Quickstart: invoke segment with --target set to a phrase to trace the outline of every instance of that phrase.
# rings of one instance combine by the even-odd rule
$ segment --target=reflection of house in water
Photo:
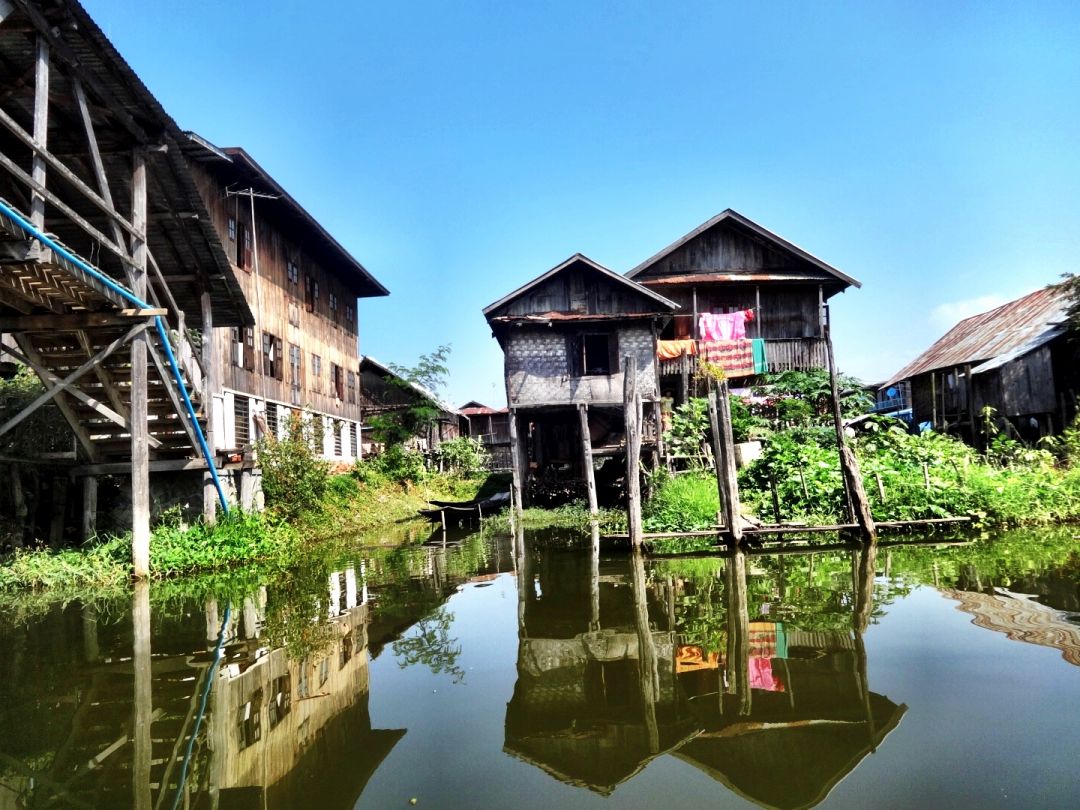
[[[726,574],[722,608],[723,626],[710,628],[725,649],[711,650],[685,643],[674,630],[683,583],[674,578],[645,586],[644,561],[634,556],[628,577],[623,567],[600,570],[595,555],[591,573],[578,555],[548,556],[547,567],[538,573],[522,569],[518,679],[506,716],[506,749],[564,781],[608,793],[662,752],[672,753],[748,799],[768,808],[813,807],[895,728],[907,708],[869,690],[863,638],[871,606],[873,559],[863,561],[851,630],[802,631],[782,622],[749,620],[744,557],[740,554],[721,563]]]
[[[635,592],[621,565],[610,573],[590,575],[589,560],[580,554],[547,555],[544,566],[534,573],[528,559],[519,574],[522,621],[518,657],[518,677],[506,716],[505,750],[564,781],[606,794],[639,771],[649,760],[681,743],[692,730],[685,699],[680,699],[672,664],[675,646],[674,632],[649,628],[643,636],[635,608]],[[642,663],[652,658],[653,668]]]
[[[217,775],[221,808],[289,808],[317,804],[321,807],[353,807],[366,783],[405,731],[372,729],[368,709],[369,673],[368,636],[369,606],[362,588],[358,595],[355,570],[351,569],[330,575],[328,636],[316,653],[300,661],[290,660],[285,647],[268,650],[257,642],[258,621],[249,621],[251,610],[245,611],[246,643],[231,648],[214,690],[210,724],[213,758],[210,769]]]

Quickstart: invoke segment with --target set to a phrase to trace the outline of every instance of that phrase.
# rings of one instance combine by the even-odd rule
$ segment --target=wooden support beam
[[[742,534],[741,508],[734,452],[734,444],[729,391],[727,381],[723,380],[717,387],[717,413],[719,421],[721,458],[722,476],[727,496],[725,502],[726,523],[733,542],[737,545],[741,542]]]
[[[111,209],[115,212],[115,206],[101,156],[97,139],[82,82],[77,78],[72,78],[72,85],[87,140],[91,163],[101,199]],[[125,246],[125,235],[118,222],[110,216],[109,222],[114,241],[119,246]]]
[[[92,539],[96,534],[97,505],[98,493],[98,479],[93,476],[88,476],[83,479],[83,504],[81,530],[81,539],[84,543]]]
[[[516,408],[509,408],[509,424],[513,496],[513,504],[518,516],[520,516],[523,506],[524,477],[523,470],[525,462],[526,449],[519,433],[518,414]]]
[[[642,543],[642,533],[640,467],[641,434],[640,429],[640,402],[637,390],[637,360],[632,354],[623,357],[625,430],[626,444],[626,476],[628,529],[632,546],[637,549]]]
[[[129,325],[134,321],[141,321],[157,316],[166,314],[166,310],[161,308],[137,309],[131,308],[108,312],[75,312],[63,315],[37,315],[0,317],[0,332],[9,333],[34,332],[69,332],[102,327],[111,327],[121,325]]]
[[[840,407],[837,373],[831,335],[831,328],[827,325],[825,330],[827,352],[829,367],[833,415],[842,472],[851,504],[853,521],[859,525],[859,530],[864,542],[873,542],[876,538],[876,531],[858,462],[846,441]]]
[[[135,577],[141,579],[148,577],[150,568],[149,552],[150,534],[149,461],[147,336],[141,333],[131,344],[131,394],[132,526],[133,564]],[[141,300],[145,300],[147,282],[146,277],[146,243],[147,183],[146,156],[143,150],[133,150],[132,194],[132,218],[139,234],[133,238],[131,254],[133,279],[132,292]]]
[[[88,464],[70,468],[66,470],[68,475],[75,478],[90,476],[115,475],[121,476],[131,474],[131,465],[127,462],[109,462],[103,463]],[[205,459],[158,459],[150,460],[149,465],[150,472],[172,472],[206,470],[207,466]],[[231,465],[223,465],[218,469],[240,468],[240,463]]]
[[[40,153],[46,150],[48,130],[49,64],[49,47],[43,35],[38,35],[36,44],[35,88],[33,116],[33,134],[29,136],[29,145],[33,150],[32,179],[43,187],[46,181],[46,164]],[[31,223],[39,229],[44,229],[45,209],[45,199],[39,195],[31,195]],[[0,109],[0,114],[7,115]]]
[[[220,390],[220,382],[218,360],[215,349],[212,302],[209,291],[204,290],[200,296],[203,342],[202,340],[203,366],[205,375],[203,399],[206,422],[205,439],[209,448],[213,450],[220,435],[214,405],[214,397]],[[217,491],[212,474],[208,470],[203,477],[203,518],[209,524],[215,523],[219,501]]]
[[[9,431],[47,402],[53,399],[59,394],[69,389],[71,385],[126,342],[137,338],[146,328],[146,324],[142,323],[135,326],[123,336],[117,338],[63,379],[59,379],[45,368],[39,357],[36,362],[32,362],[28,352],[20,359],[33,367],[42,379],[47,390],[37,397],[21,411],[0,427],[0,436]],[[77,396],[83,393],[73,389],[67,392]],[[16,353],[8,349],[8,353],[16,357]],[[25,345],[20,343],[20,347],[25,351]]]
[[[79,418],[67,401],[61,396],[56,399],[57,406],[67,422],[84,454],[89,461],[97,461],[97,450]],[[41,357],[26,338],[19,336],[14,336],[15,341],[26,357],[32,359],[41,366]],[[5,346],[4,351],[14,356],[14,353],[9,346]],[[44,386],[48,388],[50,384],[43,381]]]
[[[588,419],[588,407],[584,404],[579,404],[578,409],[582,447],[583,465],[583,470],[585,477],[590,515],[598,515],[598,504],[592,452],[592,447]]]
[[[126,408],[120,400],[118,394],[113,390],[113,405],[116,410],[105,405],[98,399],[87,394],[72,383],[63,387],[63,392],[75,397],[104,417],[130,432],[131,424]],[[23,355],[9,347],[5,351],[18,360],[31,368],[47,387],[60,385],[64,382],[43,364],[39,356],[36,360],[27,355]],[[93,369],[99,377],[103,376],[112,383],[101,364],[94,364]],[[147,439],[153,448],[159,448],[162,443],[153,436]],[[91,349],[86,347],[89,355]]]

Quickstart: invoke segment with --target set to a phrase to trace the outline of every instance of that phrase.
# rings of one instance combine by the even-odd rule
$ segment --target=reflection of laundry
[[[755,364],[753,355],[752,340],[706,340],[700,342],[699,355],[705,360],[723,368],[725,376],[729,378],[755,375]]]
[[[785,687],[778,674],[774,673],[772,667],[772,659],[760,657],[750,656],[748,663],[750,688],[774,692],[785,692]]]
[[[697,351],[696,342],[691,339],[682,339],[678,340],[657,340],[657,357],[661,360],[669,360],[678,359],[684,352],[688,355],[696,355]]]
[[[705,652],[701,647],[693,645],[682,645],[677,648],[676,661],[676,674],[680,674],[700,670],[716,670],[720,665],[720,658],[717,652]]]
[[[749,655],[767,658],[787,658],[787,638],[783,622],[759,621],[749,622],[748,629]]]

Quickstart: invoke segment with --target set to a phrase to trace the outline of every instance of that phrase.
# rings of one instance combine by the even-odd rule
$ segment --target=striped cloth
[[[699,341],[699,353],[700,358],[710,363],[721,366],[728,378],[751,376],[756,373],[755,360],[753,350],[753,341],[748,339],[739,340],[723,340]]]

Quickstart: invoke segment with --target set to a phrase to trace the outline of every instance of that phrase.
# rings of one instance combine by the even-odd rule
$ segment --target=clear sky
[[[503,405],[502,356],[479,310],[578,251],[622,273],[725,208],[733,208],[864,283],[833,300],[838,365],[870,382],[888,376],[917,355],[959,318],[1001,303],[1078,270],[1080,207],[1080,2],[943,2],[644,3],[634,2],[253,2],[84,0],[87,9],[181,127],[247,150],[392,292],[390,297],[360,301],[361,352],[408,365],[443,342],[453,344],[447,399]]]

